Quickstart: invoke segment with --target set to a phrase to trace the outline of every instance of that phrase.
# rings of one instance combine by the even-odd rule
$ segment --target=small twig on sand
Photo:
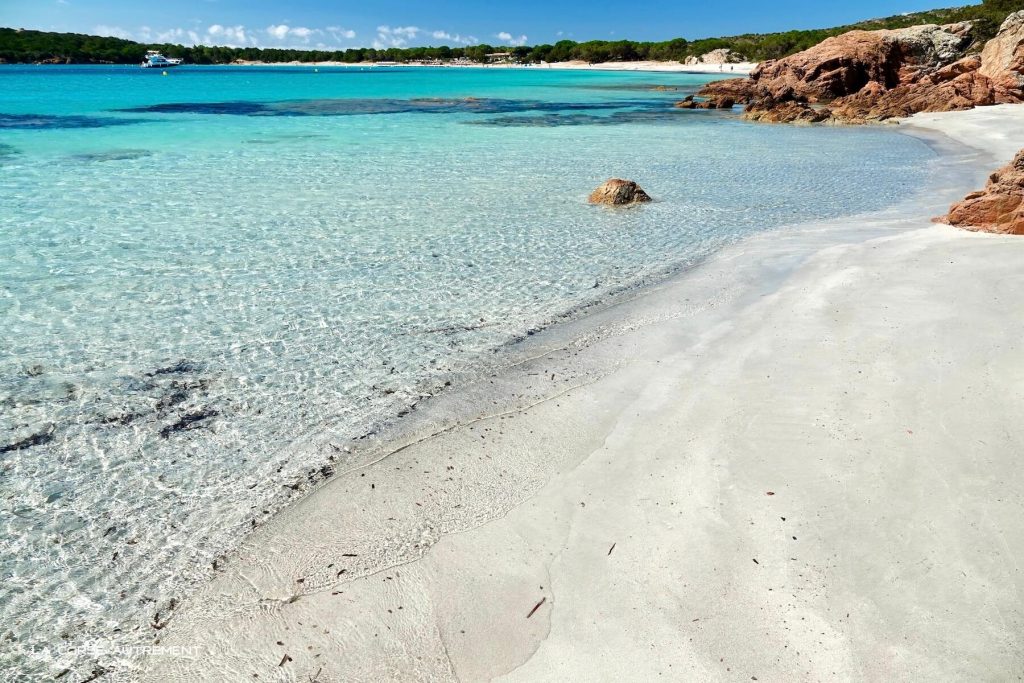
[[[537,603],[529,613],[526,618],[528,619],[533,616],[533,615],[546,601],[546,596]]]
[[[287,654],[285,654],[282,659],[278,666],[281,667],[288,662],[292,661],[292,658]]]
[[[613,543],[610,548],[607,554],[609,556],[611,555],[617,544],[618,543]]]

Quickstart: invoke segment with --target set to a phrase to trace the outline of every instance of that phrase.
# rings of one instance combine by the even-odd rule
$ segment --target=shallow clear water
[[[803,128],[749,125],[726,113],[675,110],[670,105],[707,78],[688,75],[449,69],[180,68],[166,75],[122,67],[0,67],[0,642],[0,670],[52,674],[89,658],[72,648],[96,637],[131,643],[151,637],[154,614],[210,572],[213,560],[285,498],[320,477],[332,441],[353,438],[454,378],[486,365],[503,344],[585,303],[692,263],[745,235],[795,222],[890,206],[924,182],[933,154],[922,142],[885,129]],[[615,211],[585,204],[590,189],[612,175],[638,180],[657,202]]]

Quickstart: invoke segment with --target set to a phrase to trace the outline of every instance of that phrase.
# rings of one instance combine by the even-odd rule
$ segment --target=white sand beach
[[[714,73],[735,74],[739,76],[748,75],[758,64],[754,62],[745,62],[730,64],[714,64],[708,63],[688,64],[672,61],[609,62],[593,64],[581,61],[571,61],[569,62],[556,62],[545,65],[539,65],[539,68],[546,68],[581,70],[624,71],[672,72],[687,73]]]
[[[913,118],[907,129],[934,141],[944,156],[943,176],[919,196],[884,213],[800,226],[747,239],[692,271],[588,317],[537,334],[518,348],[518,364],[490,378],[436,397],[372,443],[336,444],[338,475],[253,533],[206,586],[179,606],[159,635],[159,645],[192,648],[183,656],[151,656],[131,678],[157,681],[618,680],[1010,680],[1024,672],[1024,593],[1020,590],[1024,560],[1023,468],[1024,340],[1024,238],[971,233],[929,222],[1024,146],[1024,107],[1004,106]],[[657,178],[637,179],[655,196]]]

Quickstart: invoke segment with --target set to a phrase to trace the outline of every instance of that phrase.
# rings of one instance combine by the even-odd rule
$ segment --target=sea
[[[155,638],[165,611],[184,600],[247,531],[333,474],[339,445],[357,439],[439,391],[450,391],[500,363],[519,339],[606,301],[683,272],[747,236],[799,223],[890,207],[926,184],[937,156],[927,144],[892,127],[800,127],[746,124],[736,112],[681,110],[672,105],[718,75],[481,68],[186,66],[166,71],[128,66],[32,66],[0,65],[0,670],[12,680],[84,678]],[[614,208],[587,205],[589,191],[611,176],[636,180],[655,200],[642,206]]]

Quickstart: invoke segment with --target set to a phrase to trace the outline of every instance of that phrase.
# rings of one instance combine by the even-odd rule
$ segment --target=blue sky
[[[823,27],[864,19],[963,3],[952,0],[869,0],[833,3],[828,0],[730,0],[725,11],[713,0],[661,0],[654,2],[624,2],[620,0],[487,0],[437,0],[433,2],[401,0],[289,0],[59,0],[0,0],[0,26],[112,35],[148,42],[273,47],[335,48],[488,43],[494,45],[552,43],[565,38],[576,40],[604,39],[663,40],[676,37],[696,38],[740,33]]]

